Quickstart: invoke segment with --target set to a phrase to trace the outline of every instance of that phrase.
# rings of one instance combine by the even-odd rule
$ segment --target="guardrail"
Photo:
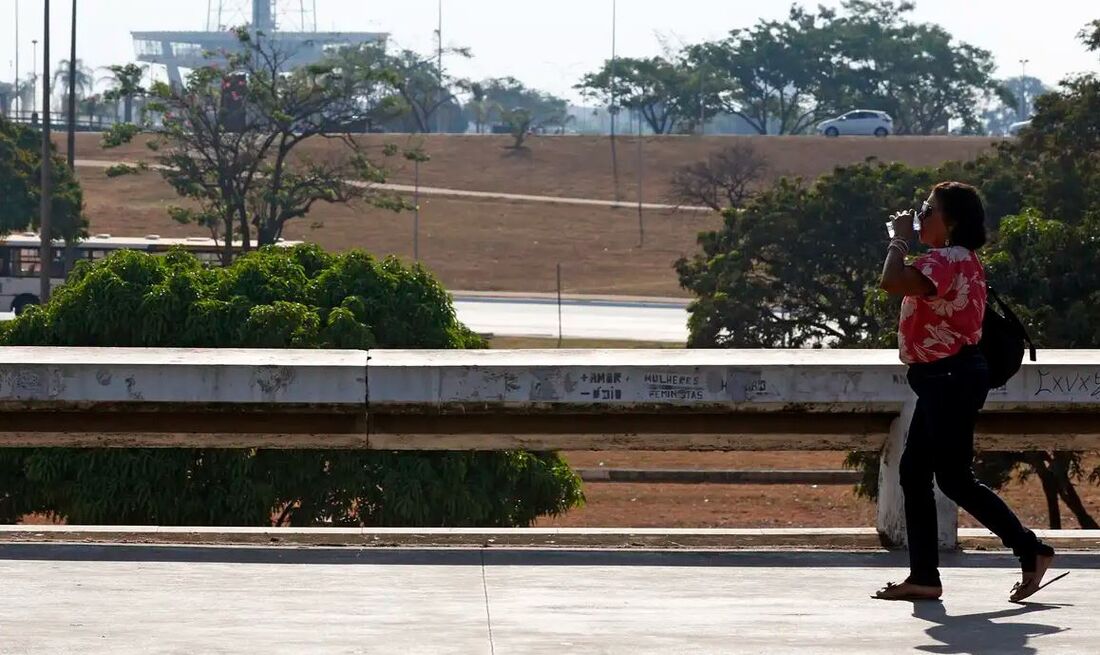
[[[838,350],[681,350],[348,351],[192,349],[0,348],[0,446],[349,448],[395,450],[862,450],[883,449],[878,529],[888,540],[901,541],[904,534],[897,466],[914,400],[894,351]],[[992,391],[979,423],[979,448],[1100,450],[1100,351],[1044,351],[1038,363],[1028,363],[1006,387]],[[954,544],[957,512],[941,498],[941,539]]]
[[[94,132],[106,130],[122,120],[103,115],[89,116],[85,114],[77,116],[74,122],[75,131],[82,132]],[[23,111],[9,113],[4,117],[13,122],[38,127],[42,124],[44,112]],[[54,130],[63,131],[68,128],[68,112],[50,112],[51,124]]]

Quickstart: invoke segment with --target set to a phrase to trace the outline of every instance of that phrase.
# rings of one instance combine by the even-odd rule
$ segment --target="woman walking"
[[[908,211],[891,216],[895,237],[891,240],[882,273],[881,287],[891,294],[904,296],[898,334],[900,359],[908,365],[907,379],[918,399],[900,465],[911,573],[902,584],[890,583],[875,596],[887,600],[937,599],[943,594],[938,565],[937,519],[933,488],[933,478],[943,493],[992,531],[1020,560],[1023,576],[1010,592],[1010,601],[1020,601],[1036,592],[1053,561],[1054,550],[1025,527],[1002,499],[976,479],[972,467],[975,421],[989,390],[988,364],[979,348],[987,295],[984,269],[975,252],[986,242],[984,207],[975,187],[955,182],[938,183],[918,213],[920,242],[931,249],[908,266],[905,262],[913,232],[913,217]]]

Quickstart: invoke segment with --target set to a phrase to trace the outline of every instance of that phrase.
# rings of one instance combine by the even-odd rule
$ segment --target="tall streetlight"
[[[1027,105],[1026,98],[1026,66],[1030,60],[1025,58],[1019,60],[1021,67],[1020,92],[1020,107],[1018,117],[1020,121],[1026,120],[1026,109]]]
[[[15,95],[13,107],[16,120],[18,121],[21,108],[20,76],[19,55],[20,42],[19,27],[19,5],[18,0],[15,0],[15,14],[14,18],[15,36],[15,56],[14,60],[15,68]]]
[[[43,57],[43,107],[41,168],[40,209],[40,302],[44,304],[48,301],[50,293],[50,276],[52,265],[51,219],[52,209],[52,191],[51,184],[52,173],[50,121],[49,103],[50,93],[49,61],[50,57],[50,0],[44,0]]]
[[[76,97],[77,27],[77,0],[72,0],[71,21],[71,43],[69,63],[68,98],[67,160],[70,170],[75,169],[75,130],[76,108]]]
[[[617,112],[616,101],[616,43],[617,21],[617,0],[612,0],[611,58],[609,75],[610,95],[610,104],[609,108],[610,120],[610,142],[612,161],[612,168],[614,192],[614,198],[617,202],[621,200],[619,189],[619,178],[617,164],[616,137],[616,116]]]
[[[37,49],[38,39],[32,39],[33,54],[32,61],[32,113],[37,113]]]
[[[442,59],[443,53],[442,22],[443,18],[442,5],[442,0],[438,0],[437,7],[438,11],[437,28],[436,32],[437,40],[437,83],[439,96],[439,100],[442,104],[444,94],[443,85],[443,76]],[[436,118],[436,132],[440,134],[443,130],[443,112],[437,109]]]

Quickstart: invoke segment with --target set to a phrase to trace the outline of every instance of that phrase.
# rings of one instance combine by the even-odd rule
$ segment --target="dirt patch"
[[[720,226],[718,215],[660,211],[646,212],[646,247],[639,248],[637,212],[629,210],[502,201],[422,198],[420,222],[420,259],[451,289],[498,291],[555,291],[557,262],[561,262],[564,292],[658,296],[684,296],[672,267],[677,258],[694,253],[697,233]],[[168,185],[155,173],[107,178],[102,169],[80,168],[77,173],[85,190],[86,210],[93,232],[117,235],[208,236],[204,228],[180,225],[167,216],[167,206],[180,203]],[[407,260],[413,259],[413,213],[396,213],[372,208],[321,204],[305,219],[289,223],[285,238],[313,241],[333,251],[360,248],[379,256],[394,254]],[[323,227],[311,228],[312,222],[320,222]]]
[[[857,497],[850,485],[716,485],[605,483],[585,483],[586,506],[557,517],[540,520],[539,526],[612,527],[739,527],[854,527],[875,525],[876,508],[872,501]],[[741,452],[719,453],[641,452],[568,452],[562,454],[573,467],[608,466],[634,468],[759,468],[827,469],[841,467],[845,454],[840,452]],[[1035,528],[1049,527],[1045,499],[1038,481],[1034,478],[1024,483],[1011,483],[998,492],[1027,526]],[[1091,515],[1100,519],[1100,486],[1082,481],[1076,487]],[[1063,504],[1062,517],[1064,528],[1079,528],[1077,522]],[[968,513],[960,512],[960,527],[982,527]],[[1100,454],[1086,456],[1085,471],[1100,463]]]
[[[511,137],[484,135],[423,135],[385,134],[358,137],[361,143],[380,152],[384,144],[395,144],[403,148],[420,146],[432,159],[420,165],[421,185],[458,189],[586,198],[612,199],[615,194],[608,137],[597,136],[551,136],[532,139],[528,153],[518,157],[507,146]],[[668,196],[668,182],[674,168],[706,158],[710,154],[735,143],[749,142],[768,159],[770,180],[785,175],[812,179],[840,165],[856,163],[872,158],[885,162],[902,162],[917,166],[935,165],[950,160],[970,160],[989,148],[995,140],[989,137],[893,137],[882,139],[859,137],[830,138],[813,136],[652,136],[642,138],[642,176],[643,198],[646,202],[665,202]],[[77,134],[77,158],[130,160],[151,159],[153,154],[144,146],[147,136],[114,150],[101,149],[99,134]],[[637,199],[637,142],[635,137],[618,137],[619,194],[632,202]],[[390,182],[413,183],[413,166],[398,156],[386,160],[391,169]],[[302,153],[315,158],[324,158],[339,145],[316,138],[302,145]],[[62,134],[56,141],[64,152],[64,139]]]
[[[535,525],[544,527],[771,528],[806,527],[866,527],[875,525],[876,509],[873,502],[855,495],[851,485],[745,485],[597,483],[585,483],[587,505],[558,517],[541,519]],[[754,468],[825,469],[840,468],[844,457],[841,452],[739,452],[717,453],[643,452],[585,452],[563,452],[566,460],[574,467],[608,466],[638,468]],[[1044,497],[1037,481],[1033,479],[1025,483],[1011,483],[999,493],[1030,528],[1047,528],[1048,524]],[[1082,482],[1077,488],[1093,517],[1100,517],[1100,486]],[[960,512],[960,527],[981,527],[968,513]],[[54,523],[47,516],[26,516],[21,522],[28,524]],[[1067,509],[1063,507],[1063,528],[1079,527]],[[1088,470],[1100,462],[1100,455],[1090,455],[1085,462]]]
[[[421,201],[421,258],[449,288],[469,290],[554,291],[556,263],[562,263],[564,291],[580,293],[685,296],[671,267],[677,258],[697,252],[697,233],[718,228],[722,221],[715,215],[688,212],[644,211],[645,238],[643,248],[636,210],[479,199],[456,199],[426,196]],[[521,158],[506,148],[510,138],[481,135],[387,135],[363,135],[362,142],[379,151],[386,142],[406,147],[421,145],[432,159],[421,166],[421,185],[454,189],[604,199],[616,197],[607,137],[538,137]],[[784,174],[813,178],[839,165],[873,158],[924,165],[974,157],[991,145],[991,139],[968,137],[899,138],[747,137],[661,137],[643,138],[643,200],[658,203],[668,201],[668,181],[674,169],[738,141],[751,141],[771,162],[771,178]],[[79,170],[93,232],[130,236],[154,233],[166,236],[204,235],[203,229],[176,225],[166,215],[167,206],[180,201],[156,173],[107,179],[102,169],[87,168]],[[412,256],[412,213],[397,214],[366,208],[318,205],[308,217],[292,223],[285,237],[315,241],[330,249],[362,248],[378,255]],[[127,160],[150,159],[153,154],[143,145],[147,137],[117,149],[102,150],[98,134],[78,134],[78,158]],[[632,201],[637,198],[636,140],[621,137],[619,197]],[[337,144],[319,139],[303,144],[303,154],[318,158],[330,156]],[[407,161],[392,157],[390,181],[410,184],[414,179]]]

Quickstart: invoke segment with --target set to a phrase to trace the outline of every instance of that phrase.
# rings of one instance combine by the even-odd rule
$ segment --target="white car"
[[[818,133],[831,137],[843,135],[871,135],[883,137],[893,133],[893,122],[892,117],[883,111],[871,110],[853,110],[833,119],[826,120],[817,125]]]

